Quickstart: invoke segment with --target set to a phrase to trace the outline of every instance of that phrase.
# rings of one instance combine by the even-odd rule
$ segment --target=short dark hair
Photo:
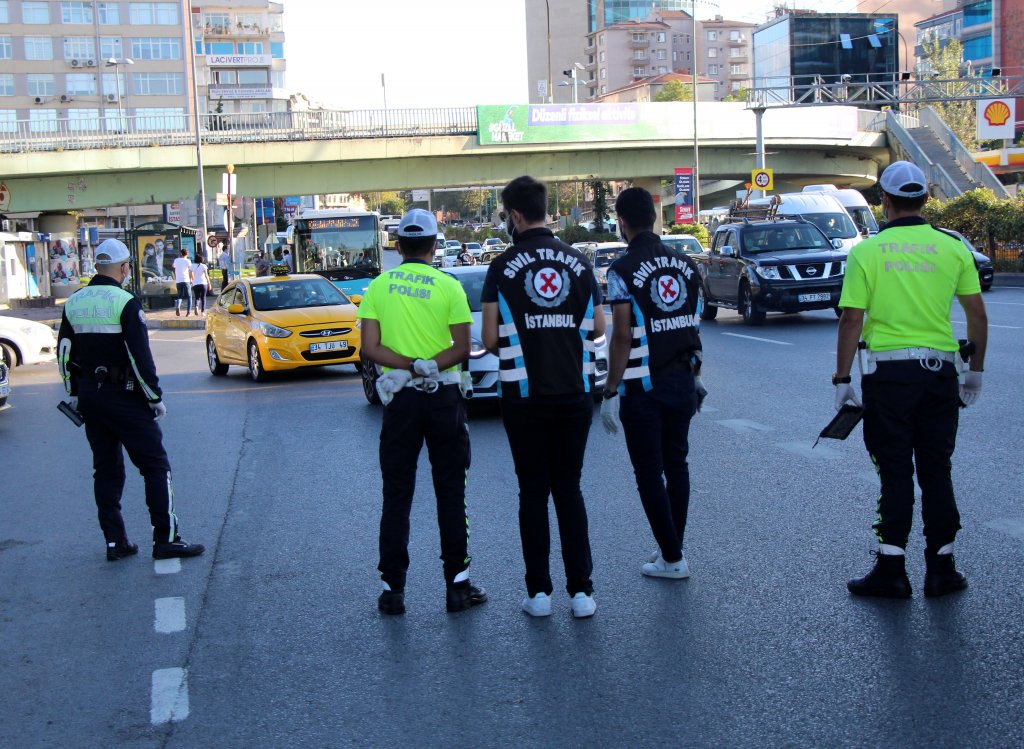
[[[403,256],[420,256],[425,254],[429,251],[433,251],[437,241],[437,236],[413,237],[409,237],[397,236],[398,249]]]
[[[655,205],[651,194],[645,189],[638,187],[631,187],[622,191],[616,199],[615,207],[617,216],[628,227],[637,231],[648,231],[652,229],[657,217]]]
[[[884,193],[888,198],[894,210],[900,213],[915,212],[919,212],[923,207],[927,201],[929,196],[927,194],[917,197],[907,197],[897,196],[890,193]]]
[[[513,180],[502,190],[501,201],[507,211],[518,210],[528,222],[536,223],[544,220],[547,214],[547,188],[543,183],[529,176],[522,176]]]
[[[180,256],[183,257],[187,257],[188,253],[187,249],[183,248],[180,251]]]

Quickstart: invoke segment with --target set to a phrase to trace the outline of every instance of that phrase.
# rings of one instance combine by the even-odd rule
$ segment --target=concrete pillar
[[[50,294],[57,298],[65,298],[81,287],[80,280],[83,271],[81,250],[78,245],[77,227],[78,223],[75,217],[65,212],[41,214],[37,220],[37,229],[40,233],[49,234],[50,238],[47,243],[40,242],[37,246],[37,261],[48,273],[50,281]]]
[[[656,218],[653,230],[655,234],[660,235],[664,226],[663,217],[663,211],[664,209],[661,192],[661,178],[637,178],[632,180],[633,186],[642,188],[648,191],[654,199],[656,212]]]

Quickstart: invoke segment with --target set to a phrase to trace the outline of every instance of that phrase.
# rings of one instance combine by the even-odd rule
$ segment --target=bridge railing
[[[935,164],[907,131],[908,126],[916,126],[912,120],[908,121],[905,115],[890,110],[885,112],[888,134],[896,141],[889,146],[897,146],[894,150],[901,151],[914,163],[918,165],[924,172],[930,184],[934,185],[944,197],[951,198],[959,196],[962,192],[943,167],[939,164]]]
[[[341,111],[318,110],[270,113],[216,114],[199,115],[200,136],[204,144],[363,138],[413,137],[455,135],[473,135],[477,133],[476,109],[472,107],[438,109],[400,109]],[[34,152],[195,144],[195,124],[191,115],[149,115],[49,121],[44,123],[19,120],[0,133],[0,153]]]
[[[991,189],[999,197],[1006,198],[1010,196],[1006,188],[998,179],[987,164],[976,161],[974,157],[937,113],[930,107],[926,107],[920,110],[921,124],[929,128],[947,148],[970,179],[977,185]]]

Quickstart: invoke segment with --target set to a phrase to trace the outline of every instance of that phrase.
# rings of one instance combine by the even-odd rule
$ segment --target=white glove
[[[462,394],[465,399],[471,399],[473,396],[473,387],[472,376],[469,371],[462,371],[460,377],[460,382],[459,386]]]
[[[79,399],[76,395],[69,398],[68,402],[73,411],[79,411]]]
[[[610,435],[614,435],[618,433],[621,427],[621,424],[618,413],[618,397],[606,398],[601,403],[600,413],[603,426],[606,432]]]
[[[148,404],[154,415],[154,421],[158,421],[167,415],[167,408],[163,401],[151,402]]]
[[[698,413],[700,412],[704,401],[707,396],[708,392],[702,381],[702,379],[699,375],[694,377],[694,381],[697,400],[697,407],[696,409]]]
[[[392,369],[378,378],[376,384],[377,391],[383,405],[386,406],[390,403],[396,393],[403,389],[412,379],[411,373],[406,370],[398,369]]]
[[[435,360],[428,360],[418,359],[413,362],[413,368],[416,374],[427,379],[439,380],[439,371],[438,366]]]
[[[982,388],[982,372],[969,371],[965,373],[964,381],[959,388],[959,397],[966,408],[972,405],[979,399]]]
[[[856,390],[851,383],[842,383],[835,386],[835,407],[838,412],[847,401],[852,401],[858,408],[862,405],[857,396]]]

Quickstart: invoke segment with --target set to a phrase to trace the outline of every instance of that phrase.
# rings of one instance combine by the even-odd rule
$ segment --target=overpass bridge
[[[655,180],[671,178],[675,167],[694,166],[693,103],[639,103],[635,104],[525,105],[448,109],[347,112],[314,111],[250,115],[202,115],[198,124],[208,196],[215,191],[225,166],[234,163],[241,195],[256,197],[502,184],[524,173],[548,182],[599,179]],[[19,123],[14,132],[0,133],[0,212],[42,212],[175,202],[198,194],[196,123],[185,116],[161,118],[125,118],[125,132],[107,132],[109,121],[59,121],[53,132],[32,132],[28,122]],[[764,115],[764,139],[779,192],[822,181],[863,188],[872,185],[890,159],[883,118],[877,111],[834,106],[807,110],[775,109]],[[698,103],[697,112],[701,181],[726,195],[749,180],[755,164],[755,116],[743,103]],[[702,191],[702,203],[715,197]]]

